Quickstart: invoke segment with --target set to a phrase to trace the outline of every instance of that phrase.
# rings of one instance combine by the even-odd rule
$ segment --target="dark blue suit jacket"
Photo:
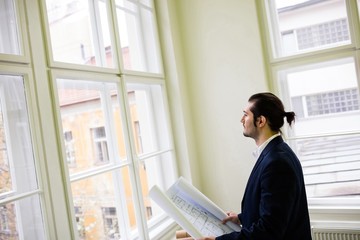
[[[250,239],[257,240],[311,240],[311,232],[307,201],[303,176],[302,168],[298,159],[295,154],[291,149],[283,140],[280,135],[269,142],[260,155],[253,169],[248,181],[242,201],[241,214],[238,215],[242,225],[242,231],[236,232],[217,237],[216,240]]]

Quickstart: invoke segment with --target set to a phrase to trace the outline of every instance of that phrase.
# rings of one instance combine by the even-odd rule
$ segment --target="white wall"
[[[156,0],[157,10],[159,14],[159,23],[165,54],[165,70],[169,81],[167,85],[174,126],[180,173],[188,178],[208,196],[224,209],[239,211],[241,200],[249,174],[255,162],[251,154],[255,146],[254,140],[243,137],[241,123],[242,111],[247,104],[248,97],[256,92],[268,90],[263,62],[260,36],[254,1],[222,0]]]

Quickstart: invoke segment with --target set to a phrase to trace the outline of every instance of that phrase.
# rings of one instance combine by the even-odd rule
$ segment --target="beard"
[[[243,131],[243,136],[247,137],[251,137],[248,133],[244,132]]]
[[[259,133],[258,134],[258,129],[256,127],[252,128],[248,129],[250,128],[245,129],[244,127],[243,134],[245,137],[249,137],[255,139],[258,137]]]

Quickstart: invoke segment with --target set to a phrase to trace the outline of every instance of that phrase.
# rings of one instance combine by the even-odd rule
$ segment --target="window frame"
[[[164,74],[163,61],[161,53],[159,33],[158,31],[157,24],[156,11],[155,6],[152,6],[153,10],[154,35],[155,39],[154,40],[157,47],[156,51],[158,60],[160,66],[159,73],[150,72],[137,70],[133,70],[125,69],[121,50],[120,35],[118,28],[116,8],[115,0],[110,1],[106,4],[108,12],[108,17],[111,43],[114,50],[114,58],[113,67],[107,67],[95,65],[94,66],[82,64],[71,63],[56,61],[52,53],[52,47],[50,30],[48,24],[48,19],[46,5],[46,0],[41,0],[40,2],[41,8],[43,12],[42,19],[45,22],[44,27],[46,39],[45,44],[48,50],[47,53],[47,59],[49,67],[56,69],[69,69],[80,70],[88,72],[93,72],[115,74],[134,76],[144,76],[165,78]],[[104,0],[91,0],[94,1],[106,1]],[[92,26],[92,29],[97,27]],[[96,25],[94,22],[92,25]],[[92,18],[92,22],[94,21]]]
[[[17,31],[18,33],[19,49],[21,53],[20,55],[12,54],[8,54],[0,53],[0,61],[8,62],[17,63],[29,64],[31,60],[30,59],[30,55],[29,40],[26,27],[26,20],[25,7],[24,0],[13,0],[14,2],[15,17],[16,17],[18,27]]]
[[[49,66],[53,68],[76,69],[81,69],[85,71],[92,72],[98,72],[111,73],[115,74],[119,72],[119,67],[118,58],[113,58],[113,66],[111,67],[95,65],[91,65],[72,63],[66,62],[56,61],[52,52],[51,32],[48,24],[49,22],[46,5],[46,0],[41,0],[40,3],[43,12],[42,17],[44,23],[44,27],[46,39],[45,44],[48,50],[47,52],[48,62]],[[104,51],[101,51],[99,46],[103,43],[102,39],[99,34],[95,29],[102,28],[99,26],[100,22],[95,22],[94,18],[98,17],[100,20],[98,9],[94,3],[94,1],[99,2],[105,2],[107,11],[110,15],[108,18],[110,37],[111,46],[114,48],[114,52],[118,52],[118,46],[116,39],[118,39],[115,34],[110,30],[114,29],[114,18],[112,10],[112,6],[109,5],[113,2],[102,0],[90,0],[89,3],[89,15],[91,24],[91,28],[95,33],[90,37],[96,42],[93,46],[94,48],[95,58],[100,60],[101,63],[107,60],[104,57]]]
[[[138,21],[140,29],[135,29],[140,32],[142,41],[141,46],[144,50],[147,59],[148,52],[145,39],[148,36],[144,36],[143,30],[147,28],[147,26],[142,26],[144,25],[143,8],[148,8],[152,9],[152,21],[154,28],[154,38],[156,50],[156,61],[159,65],[159,72],[157,73],[147,71],[148,73],[152,74],[147,76],[163,76],[164,72],[163,62],[160,45],[159,34],[157,26],[158,26],[156,15],[156,11],[154,2],[153,0],[149,0],[150,6],[145,4],[140,0],[123,0],[129,2],[132,4],[136,5],[138,11],[139,9],[139,14],[135,16]],[[114,18],[114,23],[116,38],[118,39],[117,44],[118,48],[120,53],[122,49],[120,34],[118,30],[119,28],[117,18],[117,11],[116,0],[114,0],[112,8],[115,10],[113,14]],[[137,70],[129,69],[125,68],[123,59],[122,54],[119,54],[121,59],[120,60],[121,70],[124,74],[131,75],[136,74],[134,75],[140,74],[146,71]],[[119,7],[119,10],[127,11],[129,10],[125,8]],[[145,65],[148,65],[148,59],[145,60]],[[143,4],[143,7],[139,6]]]
[[[287,56],[280,56],[279,52],[281,48],[280,45],[281,39],[280,32],[278,29],[278,25],[274,19],[276,18],[276,14],[269,9],[274,8],[273,0],[269,1],[260,0],[257,4],[257,9],[259,14],[259,18],[261,23],[260,30],[263,37],[263,45],[267,47],[268,50],[265,51],[265,56],[270,65],[280,64],[291,61],[297,61],[300,59],[305,59],[313,57],[314,55],[325,56],[332,53],[337,52],[342,52],[348,49],[356,49],[360,44],[359,28],[360,28],[359,18],[358,7],[355,0],[344,0],[345,2],[348,15],[348,19],[350,38],[352,41],[348,44],[343,45],[330,48],[322,49],[318,49],[313,51]],[[275,31],[279,33],[278,35],[274,35]]]
[[[45,238],[49,238],[49,232],[54,230],[53,226],[54,226],[53,218],[52,214],[48,212],[47,206],[48,206],[49,193],[45,191],[46,185],[43,180],[43,172],[45,167],[42,163],[44,162],[44,156],[42,152],[43,141],[41,137],[40,122],[37,117],[39,113],[36,103],[36,92],[34,86],[34,80],[31,69],[25,66],[13,65],[8,65],[3,63],[0,57],[0,75],[6,75],[21,76],[23,79],[24,90],[29,128],[30,140],[32,143],[32,151],[34,162],[34,169],[37,182],[37,189],[15,194],[0,200],[0,204],[14,203],[15,207],[18,205],[17,201],[34,197],[37,197],[39,202],[43,223],[44,232],[43,233]],[[21,210],[21,216],[28,215]],[[19,236],[23,236],[21,228],[20,230]],[[20,211],[18,208],[17,211]]]
[[[348,14],[348,19],[351,42],[348,44],[327,49],[315,50],[311,52],[297,54],[292,56],[277,57],[274,49],[280,41],[272,39],[277,37],[273,35],[273,18],[267,14],[273,1],[262,0],[257,3],[257,7],[259,15],[260,27],[261,33],[263,37],[263,41],[265,60],[265,65],[267,73],[269,88],[277,94],[283,99],[290,99],[287,93],[282,89],[280,72],[289,70],[308,65],[345,58],[353,58],[357,76],[358,91],[360,88],[360,41],[359,14],[356,0],[345,0]],[[309,209],[311,214],[319,214],[331,212],[338,214],[347,214],[360,213],[360,206],[357,198],[349,199],[341,197],[335,198],[308,198]],[[287,141],[296,140],[302,138],[310,138],[324,136],[323,134],[319,135],[303,136],[296,137],[292,136],[289,128],[284,128],[283,131]],[[331,134],[331,136],[340,136],[343,134],[359,134],[360,131],[352,131],[350,132]],[[291,109],[289,102],[284,101],[285,108]],[[269,15],[275,15],[271,10]]]
[[[58,133],[58,137],[61,147],[62,170],[65,174],[66,184],[65,188],[69,197],[66,199],[72,221],[73,226],[77,226],[75,209],[72,193],[71,183],[92,177],[95,177],[103,173],[108,173],[115,169],[120,170],[125,167],[133,168],[131,165],[131,160],[127,159],[118,163],[114,163],[110,164],[106,163],[102,166],[93,170],[89,170],[80,173],[70,174],[66,164],[66,151],[63,136],[59,133],[63,133],[60,109],[60,104],[58,99],[57,86],[57,79],[85,80],[92,82],[99,82],[99,79],[104,82],[117,84],[117,88],[119,96],[119,99],[122,99],[123,92],[119,87],[120,78],[112,75],[98,74],[95,75],[91,73],[87,72],[72,70],[65,70],[53,69],[55,70],[50,70],[52,90],[53,92],[52,99],[54,103],[55,114],[57,121]],[[135,186],[134,172],[130,171],[131,173],[130,178],[131,186]],[[73,238],[78,240],[77,229],[73,227]],[[116,154],[112,152],[116,150],[108,144],[111,149],[108,152],[110,156]],[[123,232],[120,234],[130,237],[135,233]],[[126,152],[129,152],[129,145],[126,139],[125,142]],[[141,219],[141,212],[137,211],[136,216],[137,219]],[[126,207],[125,203],[117,203],[120,208]],[[128,131],[124,127],[124,139],[128,135]],[[135,190],[132,194],[135,200],[140,198],[136,196]],[[121,230],[125,231],[129,227],[120,227]],[[123,110],[125,108],[120,108],[121,115],[124,115]],[[120,107],[122,104],[120,101]],[[120,194],[119,192],[114,194]],[[135,208],[139,210],[139,207]],[[141,228],[138,222],[139,228]]]
[[[150,74],[128,75],[123,74],[121,78],[116,75],[99,73],[95,74],[76,69],[51,69],[50,72],[53,105],[55,110],[56,122],[58,130],[57,136],[61,147],[62,169],[66,176],[66,190],[69,197],[67,202],[72,220],[73,226],[76,226],[76,216],[71,190],[71,183],[75,181],[87,178],[93,174],[97,174],[101,172],[105,173],[109,170],[120,169],[127,166],[131,171],[130,179],[133,192],[133,196],[136,202],[135,213],[138,229],[128,235],[128,237],[141,236],[146,238],[149,236],[160,234],[163,229],[173,225],[174,221],[165,214],[155,217],[148,222],[146,218],[147,214],[147,210],[143,200],[142,188],[140,176],[137,172],[141,163],[145,162],[148,158],[168,152],[172,153],[172,159],[175,165],[172,174],[176,178],[178,174],[175,162],[176,162],[175,153],[172,136],[172,131],[170,121],[170,116],[166,92],[165,80],[161,77]],[[66,165],[66,151],[60,113],[57,109],[60,109],[59,104],[56,83],[57,79],[61,79],[84,80],[98,82],[100,78],[102,82],[115,83],[117,86],[121,116],[124,121],[123,136],[124,134],[127,158],[113,166],[105,166],[93,173],[76,173],[71,176]],[[162,92],[163,107],[165,110],[165,120],[168,124],[168,129],[170,145],[168,149],[164,149],[140,156],[136,152],[136,142],[135,137],[132,132],[131,125],[130,106],[127,97],[127,89],[126,84],[160,85]],[[124,236],[124,230],[119,221],[120,234]],[[171,179],[167,179],[166,186],[162,186],[165,188],[171,185]],[[116,153],[110,153],[114,150],[109,150],[110,155]],[[74,237],[77,237],[74,231]]]
[[[56,111],[56,102],[54,98],[55,86],[53,82],[55,76],[60,76],[64,78],[88,79],[95,78],[107,82],[117,82],[119,96],[125,103],[126,93],[124,79],[128,77],[135,77],[139,81],[146,84],[159,83],[163,86],[163,100],[167,102],[167,97],[164,93],[166,88],[161,55],[158,56],[160,60],[161,72],[158,73],[124,70],[122,64],[122,59],[119,54],[114,54],[114,67],[110,68],[95,66],[89,66],[53,61],[51,56],[50,37],[47,21],[46,6],[45,0],[15,0],[16,5],[20,36],[22,40],[20,47],[24,48],[22,55],[0,54],[0,71],[16,74],[24,73],[29,81],[24,81],[26,92],[31,135],[33,143],[33,149],[37,171],[37,178],[40,190],[28,194],[32,196],[39,196],[41,203],[41,209],[44,220],[45,237],[49,239],[76,239],[76,215],[72,206],[71,192],[69,192],[70,181],[66,176],[66,154],[63,141],[64,133],[61,129]],[[148,239],[161,235],[170,228],[175,229],[176,225],[174,221],[164,214],[163,219],[154,219],[151,224],[146,221],[146,208],[136,207],[137,214],[142,221],[138,223],[138,232]],[[113,33],[113,49],[120,49],[120,44],[118,32],[111,29],[117,29],[116,14],[113,1],[109,1],[107,5],[109,9],[108,18],[110,25],[110,33]],[[160,46],[159,38],[156,20],[156,10],[153,6],[156,44]],[[20,199],[24,199],[29,195],[25,194],[16,198],[8,198],[5,202],[11,202]],[[140,186],[139,179],[132,179],[132,186]],[[129,160],[121,162],[121,167],[129,166]],[[170,141],[174,140],[169,121]],[[127,119],[127,112],[121,112],[123,119]],[[165,108],[165,115],[169,118],[169,109]],[[130,140],[131,132],[125,133]],[[176,165],[176,157],[173,153],[173,160]],[[133,156],[130,147],[127,152]],[[138,194],[134,189],[134,194]],[[173,169],[177,173],[177,169]]]

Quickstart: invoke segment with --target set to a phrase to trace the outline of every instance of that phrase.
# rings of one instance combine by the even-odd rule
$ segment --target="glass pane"
[[[20,41],[19,37],[18,24],[16,16],[16,12],[13,0],[0,0],[0,53],[7,54],[21,55]]]
[[[334,136],[311,138],[303,139],[295,141],[291,141],[292,148],[296,150],[297,155],[302,163],[305,182],[306,184],[307,196],[311,198],[314,197],[360,197],[360,134],[353,134],[355,135]]]
[[[57,82],[59,103],[61,115],[65,149],[66,155],[66,160],[68,164],[70,174],[81,172],[116,163],[126,158],[126,153],[121,120],[119,102],[116,84],[64,79],[58,79]]]
[[[149,190],[155,185],[159,186],[164,189],[168,189],[171,185],[171,184],[175,182],[175,178],[176,174],[174,160],[171,151],[163,154],[146,159],[142,161],[139,167],[139,174],[141,181],[142,188],[142,192],[144,199],[144,204],[146,211],[146,219],[149,220],[149,224],[151,224],[151,220],[155,219],[159,216],[164,213],[162,209],[155,203],[151,199],[149,195]]]
[[[358,14],[359,18],[360,16],[360,0],[357,0],[357,6],[359,16]]]
[[[293,1],[283,0],[272,0],[271,2],[274,21],[277,25],[272,27],[275,38],[275,45],[277,49],[274,50],[276,58],[308,52],[350,44],[351,40],[346,9],[345,0],[314,1],[308,0],[297,0]]]
[[[114,67],[113,48],[111,40],[108,20],[107,1],[69,0],[66,1],[46,0],[47,7],[48,21],[50,32],[52,52],[54,60],[62,62],[107,67]]]
[[[128,84],[127,86],[128,98],[131,115],[131,122],[137,154],[141,155],[170,148],[168,124],[165,117],[165,112],[161,85],[129,84]]]
[[[29,191],[32,191],[38,189],[34,159],[30,130],[26,100],[23,80],[23,76],[12,76],[0,75],[0,198],[4,198]]]
[[[119,239],[133,239],[131,236],[131,231],[136,230],[137,226],[135,215],[135,210],[133,196],[133,190],[131,186],[128,167],[122,169],[86,178],[78,181],[72,182],[71,186],[76,220],[79,237],[83,240],[98,239],[110,240]]]
[[[42,215],[39,198],[38,196],[34,196],[17,201],[5,204],[0,206],[0,239],[5,240],[35,239],[40,240],[45,239],[44,229],[44,225],[42,219]]]
[[[308,197],[360,196],[360,175],[356,169],[360,169],[360,135],[351,133],[360,133],[360,98],[354,59],[348,58],[320,63],[286,71],[279,73],[283,78],[281,82],[282,90],[288,97],[288,103],[295,112],[297,116],[295,125],[291,129],[290,135],[299,139],[290,143],[295,151],[296,150],[303,166]],[[335,136],[338,133],[344,133],[339,136]]]
[[[122,55],[124,67],[125,69],[138,71],[158,73],[162,72],[161,66],[158,42],[157,37],[156,26],[154,20],[154,9],[148,6],[138,3],[134,3],[134,1],[122,0],[116,0],[116,7],[119,31],[122,50]],[[150,3],[146,2],[144,3],[148,4]]]

